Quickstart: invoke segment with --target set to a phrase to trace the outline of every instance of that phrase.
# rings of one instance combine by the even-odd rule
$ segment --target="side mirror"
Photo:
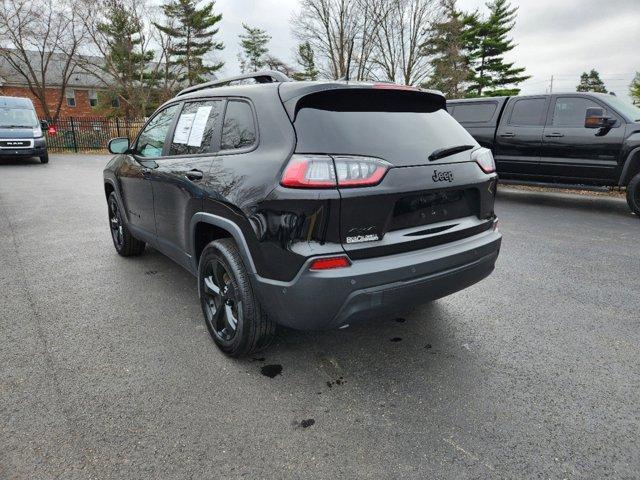
[[[122,154],[128,152],[130,148],[130,140],[126,137],[117,137],[109,140],[107,147],[109,152],[113,154]]]
[[[605,116],[605,110],[602,108],[596,107],[586,109],[585,123],[584,126],[589,129],[610,129],[614,126],[616,122],[615,118]]]
[[[47,130],[49,129],[49,125],[48,121],[44,120],[40,120],[40,125],[42,130]]]

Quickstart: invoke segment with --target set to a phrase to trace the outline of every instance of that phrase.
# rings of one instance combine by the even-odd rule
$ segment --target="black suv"
[[[439,93],[389,84],[341,82],[294,82],[278,72],[264,72],[190,87],[159,108],[132,144],[125,137],[109,141],[109,150],[116,155],[103,171],[112,237],[119,255],[141,255],[147,243],[165,254],[198,277],[200,297],[206,324],[217,345],[229,355],[240,356],[268,344],[278,324],[301,329],[341,328],[374,315],[394,315],[401,309],[430,301],[468,287],[492,273],[502,243],[493,206],[497,181],[492,154],[481,147],[446,111],[445,98]]]

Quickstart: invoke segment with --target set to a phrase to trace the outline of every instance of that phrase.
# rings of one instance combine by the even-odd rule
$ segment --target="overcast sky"
[[[512,36],[518,45],[506,58],[525,68],[532,78],[521,85],[523,93],[543,93],[549,88],[550,78],[554,74],[554,91],[574,91],[581,72],[595,68],[600,72],[608,89],[616,92],[619,96],[628,98],[628,87],[636,71],[640,71],[640,0],[512,0],[512,5],[520,7],[517,22]],[[298,5],[298,0],[217,0],[215,9],[223,14],[220,31],[226,47],[220,56],[226,63],[224,74],[230,75],[239,73],[237,57],[239,52],[238,37],[242,30],[241,23],[262,27],[272,36],[270,47],[271,53],[293,64],[295,41],[292,37],[289,22]],[[458,0],[459,8],[466,10],[478,9],[485,11],[484,0]]]

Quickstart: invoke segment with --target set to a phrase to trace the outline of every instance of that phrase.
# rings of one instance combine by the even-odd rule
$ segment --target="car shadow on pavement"
[[[37,156],[32,158],[0,158],[0,166],[33,166],[40,165],[44,167],[47,165],[41,163],[40,159]]]
[[[633,216],[629,209],[627,204],[623,197],[613,197],[601,195],[590,195],[570,194],[562,192],[541,192],[522,190],[501,189],[498,193],[498,201],[502,201],[515,202],[523,204],[530,204],[537,207],[547,207],[565,210],[569,210],[600,213],[621,216],[628,218]]]
[[[345,328],[314,331],[303,331],[279,326],[273,344],[247,357],[232,360],[218,351],[212,339],[207,338],[210,342],[210,347],[221,360],[242,369],[256,363],[260,365],[275,364],[282,365],[285,372],[293,367],[303,376],[320,372],[327,382],[333,383],[353,372],[346,364],[358,365],[358,376],[365,377],[372,375],[371,380],[383,370],[387,372],[396,370],[410,377],[413,368],[420,377],[424,372],[425,364],[449,363],[459,355],[470,353],[463,346],[468,338],[458,338],[456,325],[457,315],[448,309],[447,300],[441,299],[385,317],[373,317]],[[170,278],[174,290],[180,298],[184,295],[185,306],[191,304],[190,311],[197,312],[188,322],[204,336],[209,337],[198,303],[197,292],[191,294],[195,280],[188,272],[154,249],[148,247],[144,255],[127,259],[138,264],[135,268],[141,270],[149,279],[161,277]]]

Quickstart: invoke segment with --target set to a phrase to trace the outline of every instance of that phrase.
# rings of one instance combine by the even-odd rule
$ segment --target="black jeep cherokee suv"
[[[497,179],[492,154],[481,147],[446,111],[445,99],[440,93],[387,84],[340,82],[293,82],[277,72],[252,73],[253,85],[241,77],[190,87],[158,109],[131,145],[127,138],[110,140],[109,150],[116,155],[103,171],[112,237],[119,255],[139,255],[149,243],[198,277],[200,297],[206,324],[217,345],[227,354],[239,356],[265,346],[273,336],[276,324],[302,329],[341,328],[353,322],[430,301],[472,285],[492,273],[502,242],[493,208]]]

